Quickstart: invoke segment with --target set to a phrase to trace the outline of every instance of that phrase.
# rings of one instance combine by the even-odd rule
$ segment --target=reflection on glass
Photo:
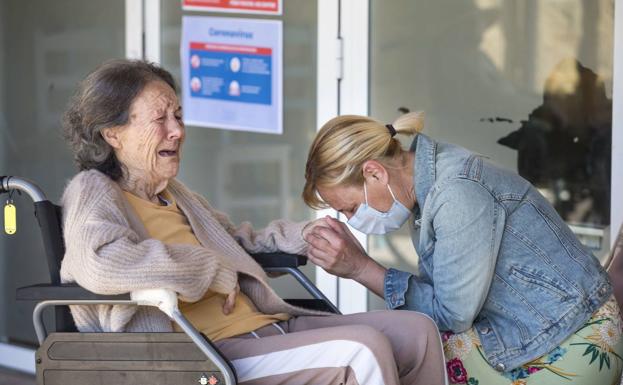
[[[438,140],[455,143],[486,156],[499,165],[515,170],[538,187],[589,248],[602,260],[608,253],[610,216],[610,182],[614,0],[555,0],[529,1],[491,0],[451,1],[397,0],[390,2],[370,0],[370,115],[388,121],[394,120],[402,107],[426,112],[425,133]],[[369,237],[370,254],[387,266],[417,272],[417,259],[406,228],[385,237]],[[369,295],[369,309],[384,308],[383,300]]]
[[[603,80],[590,69],[583,66],[575,59],[565,59],[556,66],[546,80],[544,89],[543,102],[530,113],[527,120],[522,121],[519,129],[498,140],[500,144],[516,150],[518,154],[518,173],[536,186],[550,201],[565,220],[570,223],[604,227],[610,223],[610,183],[612,108],[612,101],[607,97]]]

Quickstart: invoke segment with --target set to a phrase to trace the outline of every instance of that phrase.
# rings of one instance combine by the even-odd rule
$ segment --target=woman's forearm
[[[387,269],[371,258],[368,258],[367,264],[361,271],[359,275],[353,278],[362,285],[363,285],[379,297],[384,298],[384,282],[385,276]]]

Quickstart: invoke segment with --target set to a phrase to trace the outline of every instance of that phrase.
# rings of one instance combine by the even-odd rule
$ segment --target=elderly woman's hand
[[[235,288],[232,292],[228,294],[224,303],[222,310],[225,315],[229,315],[234,309],[237,296],[240,291],[240,287],[238,283],[237,283]]]
[[[326,217],[324,218],[320,218],[309,222],[302,230],[301,234],[303,239],[307,240],[307,236],[317,227],[325,227],[330,228],[329,224],[328,224],[326,219],[330,217]]]

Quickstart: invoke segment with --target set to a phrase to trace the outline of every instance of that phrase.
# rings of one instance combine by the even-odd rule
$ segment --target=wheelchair
[[[38,385],[105,384],[144,385],[195,384],[210,385],[221,384],[232,385],[237,383],[235,369],[206,336],[196,330],[177,308],[177,295],[169,290],[143,290],[121,295],[99,295],[88,291],[75,284],[61,284],[60,279],[60,269],[64,251],[61,221],[61,208],[48,200],[45,195],[34,183],[22,178],[11,176],[0,176],[0,195],[17,189],[25,193],[34,201],[34,210],[42,236],[50,278],[50,282],[19,288],[16,293],[17,301],[38,301],[33,313],[33,323],[39,345],[35,355],[36,367],[36,380]],[[98,305],[156,306],[184,331],[169,333],[78,333],[67,305]],[[281,253],[263,253],[251,255],[268,273],[291,274],[311,295],[313,299],[284,299],[292,305],[339,314],[339,310],[297,267],[307,264],[304,256]],[[43,310],[54,307],[55,327],[49,334],[43,322]]]

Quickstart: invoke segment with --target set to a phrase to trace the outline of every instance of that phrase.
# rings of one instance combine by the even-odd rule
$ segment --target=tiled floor
[[[18,372],[12,371],[8,369],[0,368],[0,385],[36,385],[35,376]]]

